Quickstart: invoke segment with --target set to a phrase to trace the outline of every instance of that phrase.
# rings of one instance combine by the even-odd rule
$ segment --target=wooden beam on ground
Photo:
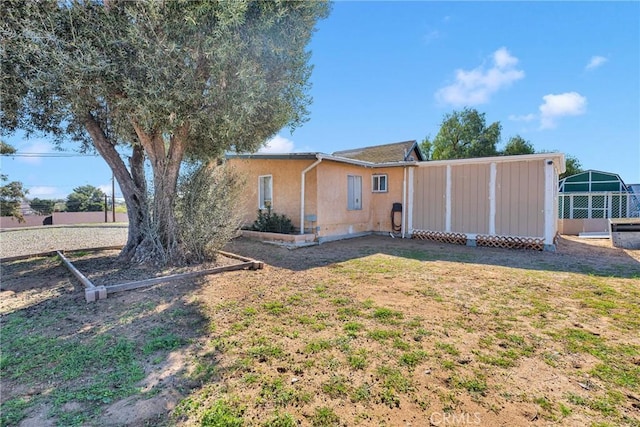
[[[57,251],[57,255],[59,256],[63,263],[72,274],[84,285],[85,289],[85,298],[87,302],[93,302],[107,297],[107,293],[105,287],[101,286],[97,287],[85,276],[67,259],[61,251]]]
[[[125,291],[167,282],[191,278],[228,271],[255,269],[255,265],[256,261],[251,260],[243,263],[219,267],[203,270],[153,278],[120,284],[106,286],[106,290],[108,294],[116,292]]]

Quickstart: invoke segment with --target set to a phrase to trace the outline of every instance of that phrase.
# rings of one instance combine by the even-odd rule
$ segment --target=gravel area
[[[49,251],[83,249],[122,245],[126,243],[128,229],[127,224],[92,224],[89,225],[59,226],[36,228],[6,230],[0,233],[0,258],[36,254]]]

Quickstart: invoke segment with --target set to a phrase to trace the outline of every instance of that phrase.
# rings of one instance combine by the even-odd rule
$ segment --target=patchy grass
[[[533,422],[558,425],[637,426],[640,391],[640,263],[612,250],[605,265],[588,251],[547,253],[470,248],[372,237],[293,251],[245,241],[235,242],[232,251],[267,260],[272,265],[261,271],[227,273],[196,283],[162,286],[85,306],[73,285],[62,284],[46,299],[2,312],[2,392],[1,425],[12,426],[42,414],[53,424],[100,426],[115,414],[113,407],[127,398],[128,405],[165,398],[168,391],[178,396],[172,412],[154,411],[142,420],[120,419],[120,425],[281,426],[426,425],[446,414],[480,425],[528,426]],[[50,260],[14,263],[2,288],[25,276],[24,269],[42,270],[39,281],[51,276]]]

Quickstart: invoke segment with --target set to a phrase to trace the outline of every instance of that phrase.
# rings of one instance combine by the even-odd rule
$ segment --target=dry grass
[[[161,420],[168,425],[254,425],[258,426],[331,425],[462,425],[640,425],[640,251],[625,251],[564,239],[557,254],[473,248],[371,237],[293,251],[240,239],[227,249],[264,260],[270,265],[263,271],[226,273],[197,284],[158,286],[145,293],[127,296],[146,306],[132,315],[124,297],[100,302],[92,315],[138,345],[141,360],[152,355],[157,362],[145,366],[144,384],[170,370],[172,380],[158,383],[150,395],[134,394],[135,406],[175,390],[178,395]],[[145,419],[119,417],[110,403],[82,420],[85,424],[103,425],[115,422],[144,425]],[[23,417],[37,417],[38,409],[49,404],[55,417],[63,410],[43,398],[30,407],[18,390],[10,390],[11,402],[23,402]],[[183,340],[185,320],[198,317],[200,325]],[[15,384],[3,378],[3,394]],[[150,313],[173,313],[170,320]],[[60,311],[60,303],[46,308]],[[6,317],[19,314],[8,309]]]

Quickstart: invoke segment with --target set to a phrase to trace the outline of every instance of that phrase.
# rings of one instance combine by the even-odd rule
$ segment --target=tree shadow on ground
[[[215,381],[222,371],[218,366],[218,354],[215,349],[204,351],[196,343],[209,334],[210,319],[205,304],[193,298],[193,291],[208,279],[183,280],[128,292],[115,293],[96,303],[86,304],[82,285],[53,257],[3,264],[1,319],[3,327],[2,340],[3,355],[2,362],[2,425],[16,425],[24,419],[35,425],[101,425],[106,419],[113,425],[169,425],[169,413],[192,390]]]

